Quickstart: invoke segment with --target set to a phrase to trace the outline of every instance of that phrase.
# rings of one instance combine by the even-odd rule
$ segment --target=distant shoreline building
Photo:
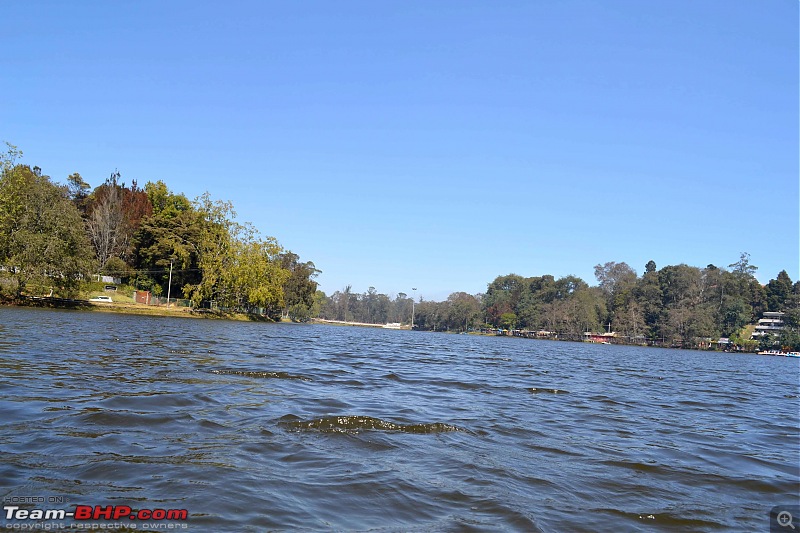
[[[605,344],[611,344],[616,337],[616,332],[598,333],[589,332],[585,332],[583,335],[584,342],[596,343]]]
[[[783,318],[786,314],[782,312],[764,312],[763,317],[759,320],[751,337],[753,340],[770,334],[778,335],[783,330],[784,326]]]

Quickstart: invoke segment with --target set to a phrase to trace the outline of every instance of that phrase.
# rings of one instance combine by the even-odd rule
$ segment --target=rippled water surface
[[[769,531],[768,510],[778,504],[798,504],[800,449],[797,359],[358,328],[155,318],[96,313],[0,308],[0,494],[3,498],[59,495],[74,502],[188,509],[190,531],[334,530],[341,531],[649,531],[654,530]]]

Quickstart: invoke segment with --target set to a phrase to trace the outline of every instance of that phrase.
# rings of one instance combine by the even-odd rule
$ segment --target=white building
[[[770,334],[778,335],[783,330],[784,324],[783,318],[786,313],[780,312],[763,312],[763,318],[759,319],[752,337],[754,339]]]

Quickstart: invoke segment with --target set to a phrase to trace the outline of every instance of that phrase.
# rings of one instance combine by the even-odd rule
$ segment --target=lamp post
[[[412,295],[412,308],[411,327],[412,332],[414,328],[414,320],[415,302],[414,295]],[[416,291],[418,289],[416,288],[412,288],[412,291]]]

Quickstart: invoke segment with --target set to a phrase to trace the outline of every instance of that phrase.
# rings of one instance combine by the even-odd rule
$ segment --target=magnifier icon
[[[777,520],[778,524],[782,527],[789,527],[793,530],[797,529],[793,524],[793,518],[791,513],[787,511],[781,511],[777,516]]]

